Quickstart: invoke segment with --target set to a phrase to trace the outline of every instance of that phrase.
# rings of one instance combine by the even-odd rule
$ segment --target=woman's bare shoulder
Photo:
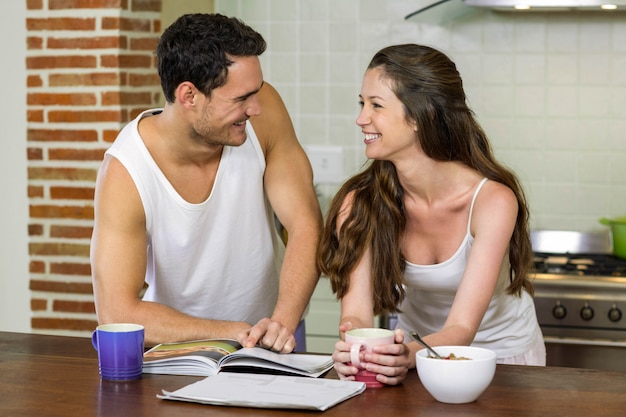
[[[486,227],[489,229],[496,227],[507,229],[512,229],[516,221],[519,207],[517,198],[513,190],[504,184],[494,181],[487,181],[478,194],[475,201],[473,210],[471,223],[474,230]]]

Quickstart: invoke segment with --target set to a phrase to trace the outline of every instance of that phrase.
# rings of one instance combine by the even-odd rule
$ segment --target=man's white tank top
[[[404,276],[406,296],[400,307],[402,311],[398,316],[398,326],[407,332],[415,330],[419,334],[426,335],[440,331],[448,316],[458,288],[462,279],[474,239],[470,232],[470,221],[475,200],[482,186],[487,181],[486,177],[477,186],[471,203],[465,238],[453,256],[442,263],[431,265],[418,265],[407,262]],[[538,325],[533,300],[526,291],[522,291],[521,297],[507,294],[506,289],[509,284],[509,259],[507,254],[504,259],[500,272],[496,289],[474,339],[471,345],[495,350],[498,358],[510,357],[526,352],[533,344]]]
[[[183,199],[176,191],[152,158],[138,132],[138,120],[161,112],[157,109],[144,112],[123,129],[107,153],[119,160],[129,173],[137,188],[145,211],[146,223],[147,268],[145,279],[148,285],[144,300],[158,302],[193,316],[219,320],[242,321],[254,324],[262,318],[271,316],[277,299],[279,270],[284,248],[275,231],[273,213],[265,195],[263,183],[265,160],[256,135],[250,123],[246,126],[247,140],[239,147],[224,147],[211,195],[202,203],[192,204]]]

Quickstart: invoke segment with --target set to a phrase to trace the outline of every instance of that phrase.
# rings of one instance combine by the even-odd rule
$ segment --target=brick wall
[[[161,0],[27,0],[27,117],[30,281],[33,332],[75,335],[88,335],[96,325],[89,261],[89,245],[93,222],[93,204],[94,182],[103,153],[113,140],[120,128],[142,110],[160,106],[162,102],[153,51],[161,29],[160,17]]]

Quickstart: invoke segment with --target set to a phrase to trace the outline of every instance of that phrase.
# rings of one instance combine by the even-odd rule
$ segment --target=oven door
[[[619,371],[626,371],[626,341],[603,340],[565,337],[544,336],[544,340],[546,347],[548,366],[557,366],[596,369]]]

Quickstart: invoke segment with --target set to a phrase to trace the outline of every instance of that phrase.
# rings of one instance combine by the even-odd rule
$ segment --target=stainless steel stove
[[[553,366],[565,366],[626,371],[626,260],[613,256],[611,252],[612,245],[610,233],[594,233],[540,230],[532,232],[531,236],[535,258],[535,304],[538,320],[543,332],[547,350],[547,364]]]

